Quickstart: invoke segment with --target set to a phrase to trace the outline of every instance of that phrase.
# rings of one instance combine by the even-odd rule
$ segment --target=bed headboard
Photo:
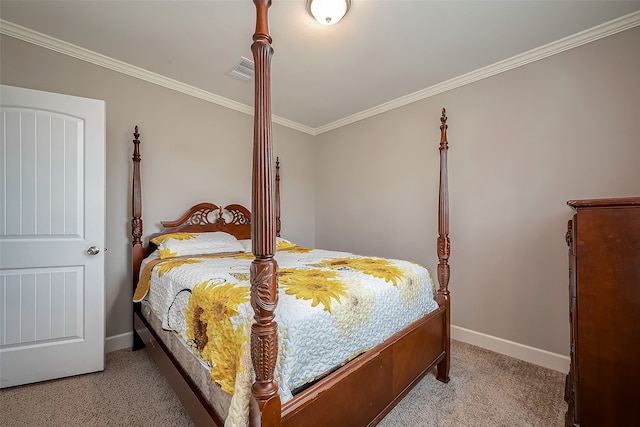
[[[233,235],[239,239],[251,239],[251,216],[249,210],[242,205],[234,204],[223,207],[220,207],[214,204],[205,202],[191,207],[178,219],[171,221],[160,221],[163,228],[162,232],[156,234],[163,234],[177,232],[211,232],[222,231]]]

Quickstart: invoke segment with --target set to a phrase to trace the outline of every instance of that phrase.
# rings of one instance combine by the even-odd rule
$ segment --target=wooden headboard
[[[238,239],[251,239],[251,216],[249,210],[243,206],[238,204],[234,204],[223,207],[210,203],[204,202],[191,207],[178,219],[171,221],[160,221],[163,227],[163,231],[154,235],[164,234],[178,232],[211,232],[222,231],[233,235]]]

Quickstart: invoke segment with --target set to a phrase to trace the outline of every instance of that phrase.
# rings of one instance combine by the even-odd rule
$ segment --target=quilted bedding
[[[276,315],[279,331],[279,356],[275,374],[283,403],[292,398],[294,392],[376,345],[436,308],[434,283],[428,271],[419,265],[406,261],[354,255],[349,253],[303,248],[280,238],[275,256],[278,263],[279,277],[278,304]],[[251,251],[232,254],[185,256],[162,259],[155,253],[145,260],[134,301],[144,298],[161,318],[163,329],[175,331],[210,370],[212,381],[233,396],[226,425],[243,425],[246,419],[253,375],[248,338],[253,320],[253,310],[250,304],[249,270],[253,257]]]

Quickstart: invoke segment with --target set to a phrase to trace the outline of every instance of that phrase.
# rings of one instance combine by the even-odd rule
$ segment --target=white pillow
[[[224,232],[207,232],[205,233],[172,233],[164,235],[151,239],[151,242],[158,246],[159,254],[162,259],[180,256],[231,253],[245,252],[245,250],[242,244],[231,234]]]
[[[280,237],[276,237],[276,251],[284,248],[288,248],[297,246],[297,245],[287,240]],[[241,239],[243,240],[238,240],[240,244],[244,247],[244,252],[252,252],[252,239]]]
[[[251,252],[252,250],[252,240],[250,239],[242,239],[238,241],[243,247],[244,252]]]

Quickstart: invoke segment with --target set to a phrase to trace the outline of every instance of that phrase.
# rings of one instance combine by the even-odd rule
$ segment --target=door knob
[[[96,255],[101,251],[96,246],[92,246],[86,250],[86,253],[89,255]]]

